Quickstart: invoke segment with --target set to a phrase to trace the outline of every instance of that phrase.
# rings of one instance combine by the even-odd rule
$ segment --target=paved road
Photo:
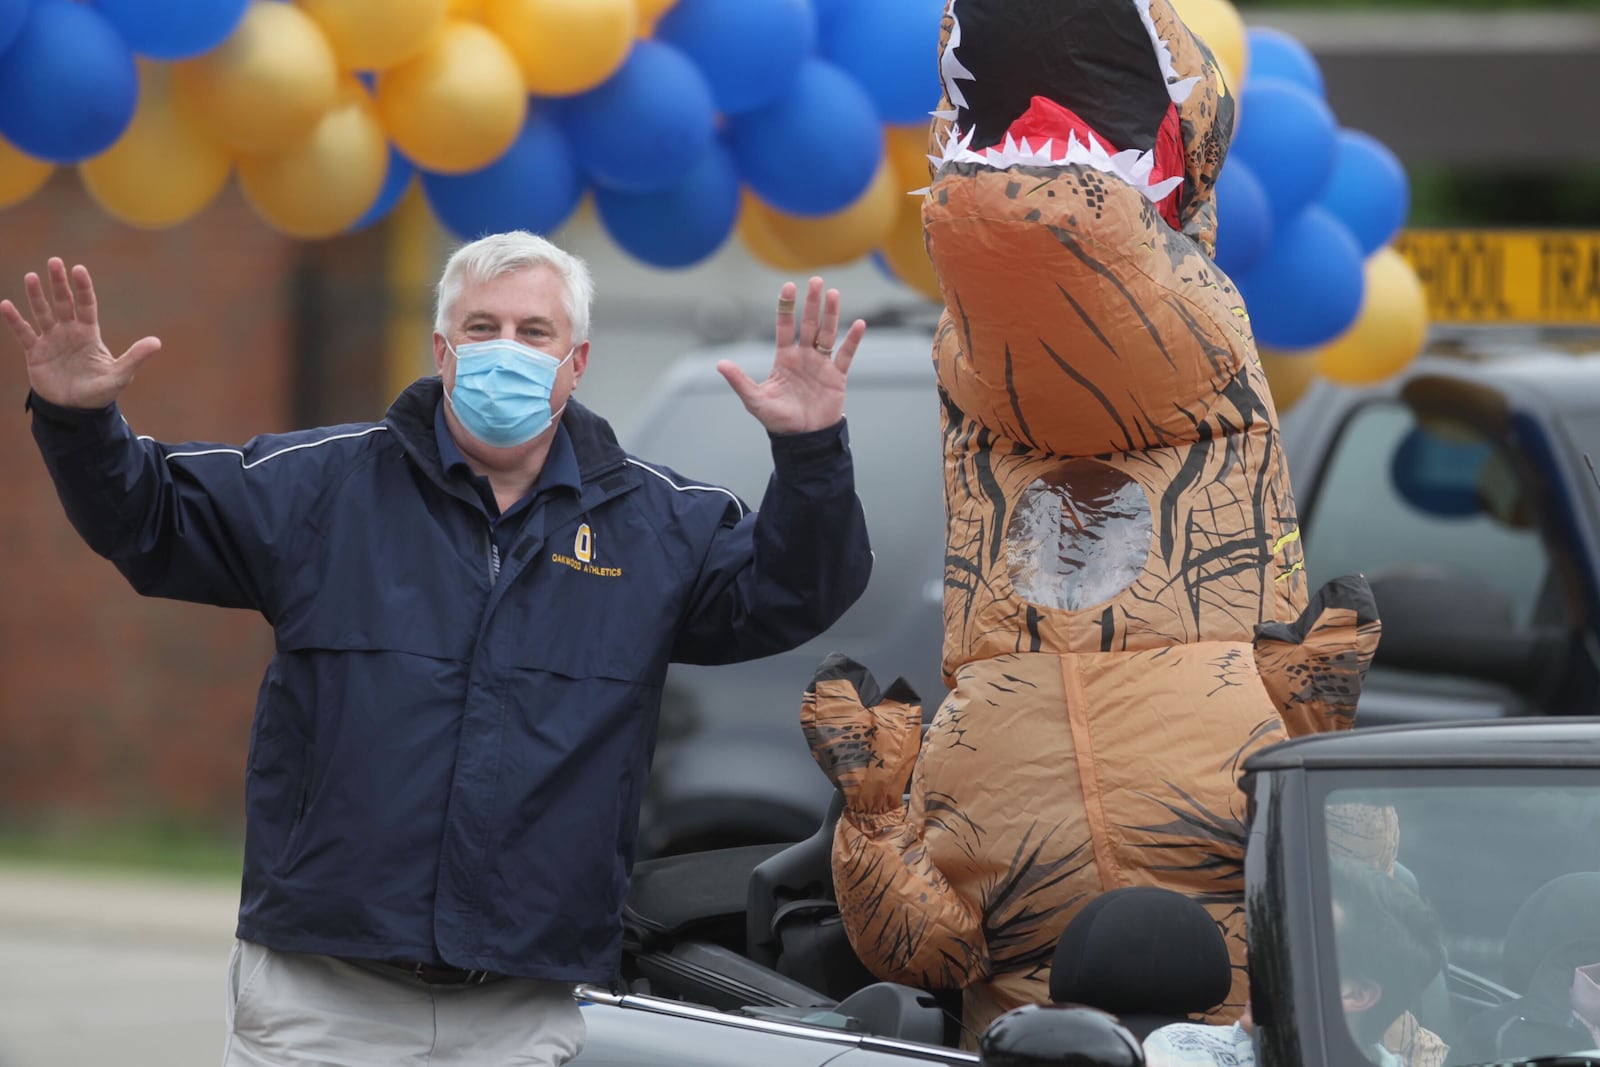
[[[237,902],[237,889],[228,885],[49,871],[37,868],[0,866],[0,1067],[216,1067],[222,1050],[223,989]]]

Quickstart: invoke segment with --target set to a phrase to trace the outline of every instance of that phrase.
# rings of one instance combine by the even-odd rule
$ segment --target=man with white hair
[[[164,444],[133,435],[116,400],[160,342],[146,337],[117,357],[103,344],[89,271],[54,260],[24,282],[31,319],[6,300],[0,313],[25,350],[34,434],[72,525],[143,594],[258,610],[274,628],[276,650],[258,694],[248,766],[243,890],[229,985],[227,1064],[564,1063],[583,1045],[584,1027],[571,987],[614,978],[638,816],[668,663],[724,663],[781,652],[822,632],[864,590],[872,562],[843,422],[847,370],[866,327],[860,320],[839,334],[839,294],[812,277],[801,304],[793,283],[780,290],[773,369],[759,384],[729,362],[718,368],[770,436],[775,472],[758,512],[727,492],[623,452],[607,423],[571,398],[588,365],[591,280],[584,263],[541,238],[517,231],[468,243],[449,259],[439,284],[433,348],[438,375],[414,382],[379,422],[256,437],[244,445]]]

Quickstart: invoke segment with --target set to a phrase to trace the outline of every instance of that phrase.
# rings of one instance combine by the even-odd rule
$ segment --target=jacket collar
[[[417,380],[396,399],[386,414],[385,424],[401,443],[408,456],[431,480],[442,487],[449,487],[434,429],[434,415],[443,393],[441,378],[432,376]],[[570,400],[560,419],[571,440],[581,478],[586,488],[624,467],[627,458],[607,421],[574,400]]]

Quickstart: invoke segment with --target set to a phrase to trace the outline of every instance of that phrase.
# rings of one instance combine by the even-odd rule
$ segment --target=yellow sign
[[[1600,324],[1600,231],[1408,230],[1396,238],[1395,247],[1412,264],[1426,291],[1431,322],[1440,323],[1577,325]]]

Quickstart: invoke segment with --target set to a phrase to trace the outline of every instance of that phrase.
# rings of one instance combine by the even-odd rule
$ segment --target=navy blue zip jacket
[[[246,846],[238,937],[282,950],[361,958],[427,961],[543,979],[604,982],[614,978],[638,813],[668,661],[714,664],[778,653],[817,635],[845,611],[865,588],[872,562],[844,427],[772,438],[775,472],[757,514],[726,492],[625,454],[605,421],[573,402],[562,417],[578,461],[582,491],[541,494],[493,576],[489,520],[467,484],[444,478],[433,421],[442,385],[428,377],[401,394],[383,422],[258,437],[243,446],[169,445],[135,437],[115,408],[81,414],[32,398],[34,433],[71,523],[94,551],[110,559],[140,593],[260,611],[274,629],[276,650],[259,691],[248,762]]]

